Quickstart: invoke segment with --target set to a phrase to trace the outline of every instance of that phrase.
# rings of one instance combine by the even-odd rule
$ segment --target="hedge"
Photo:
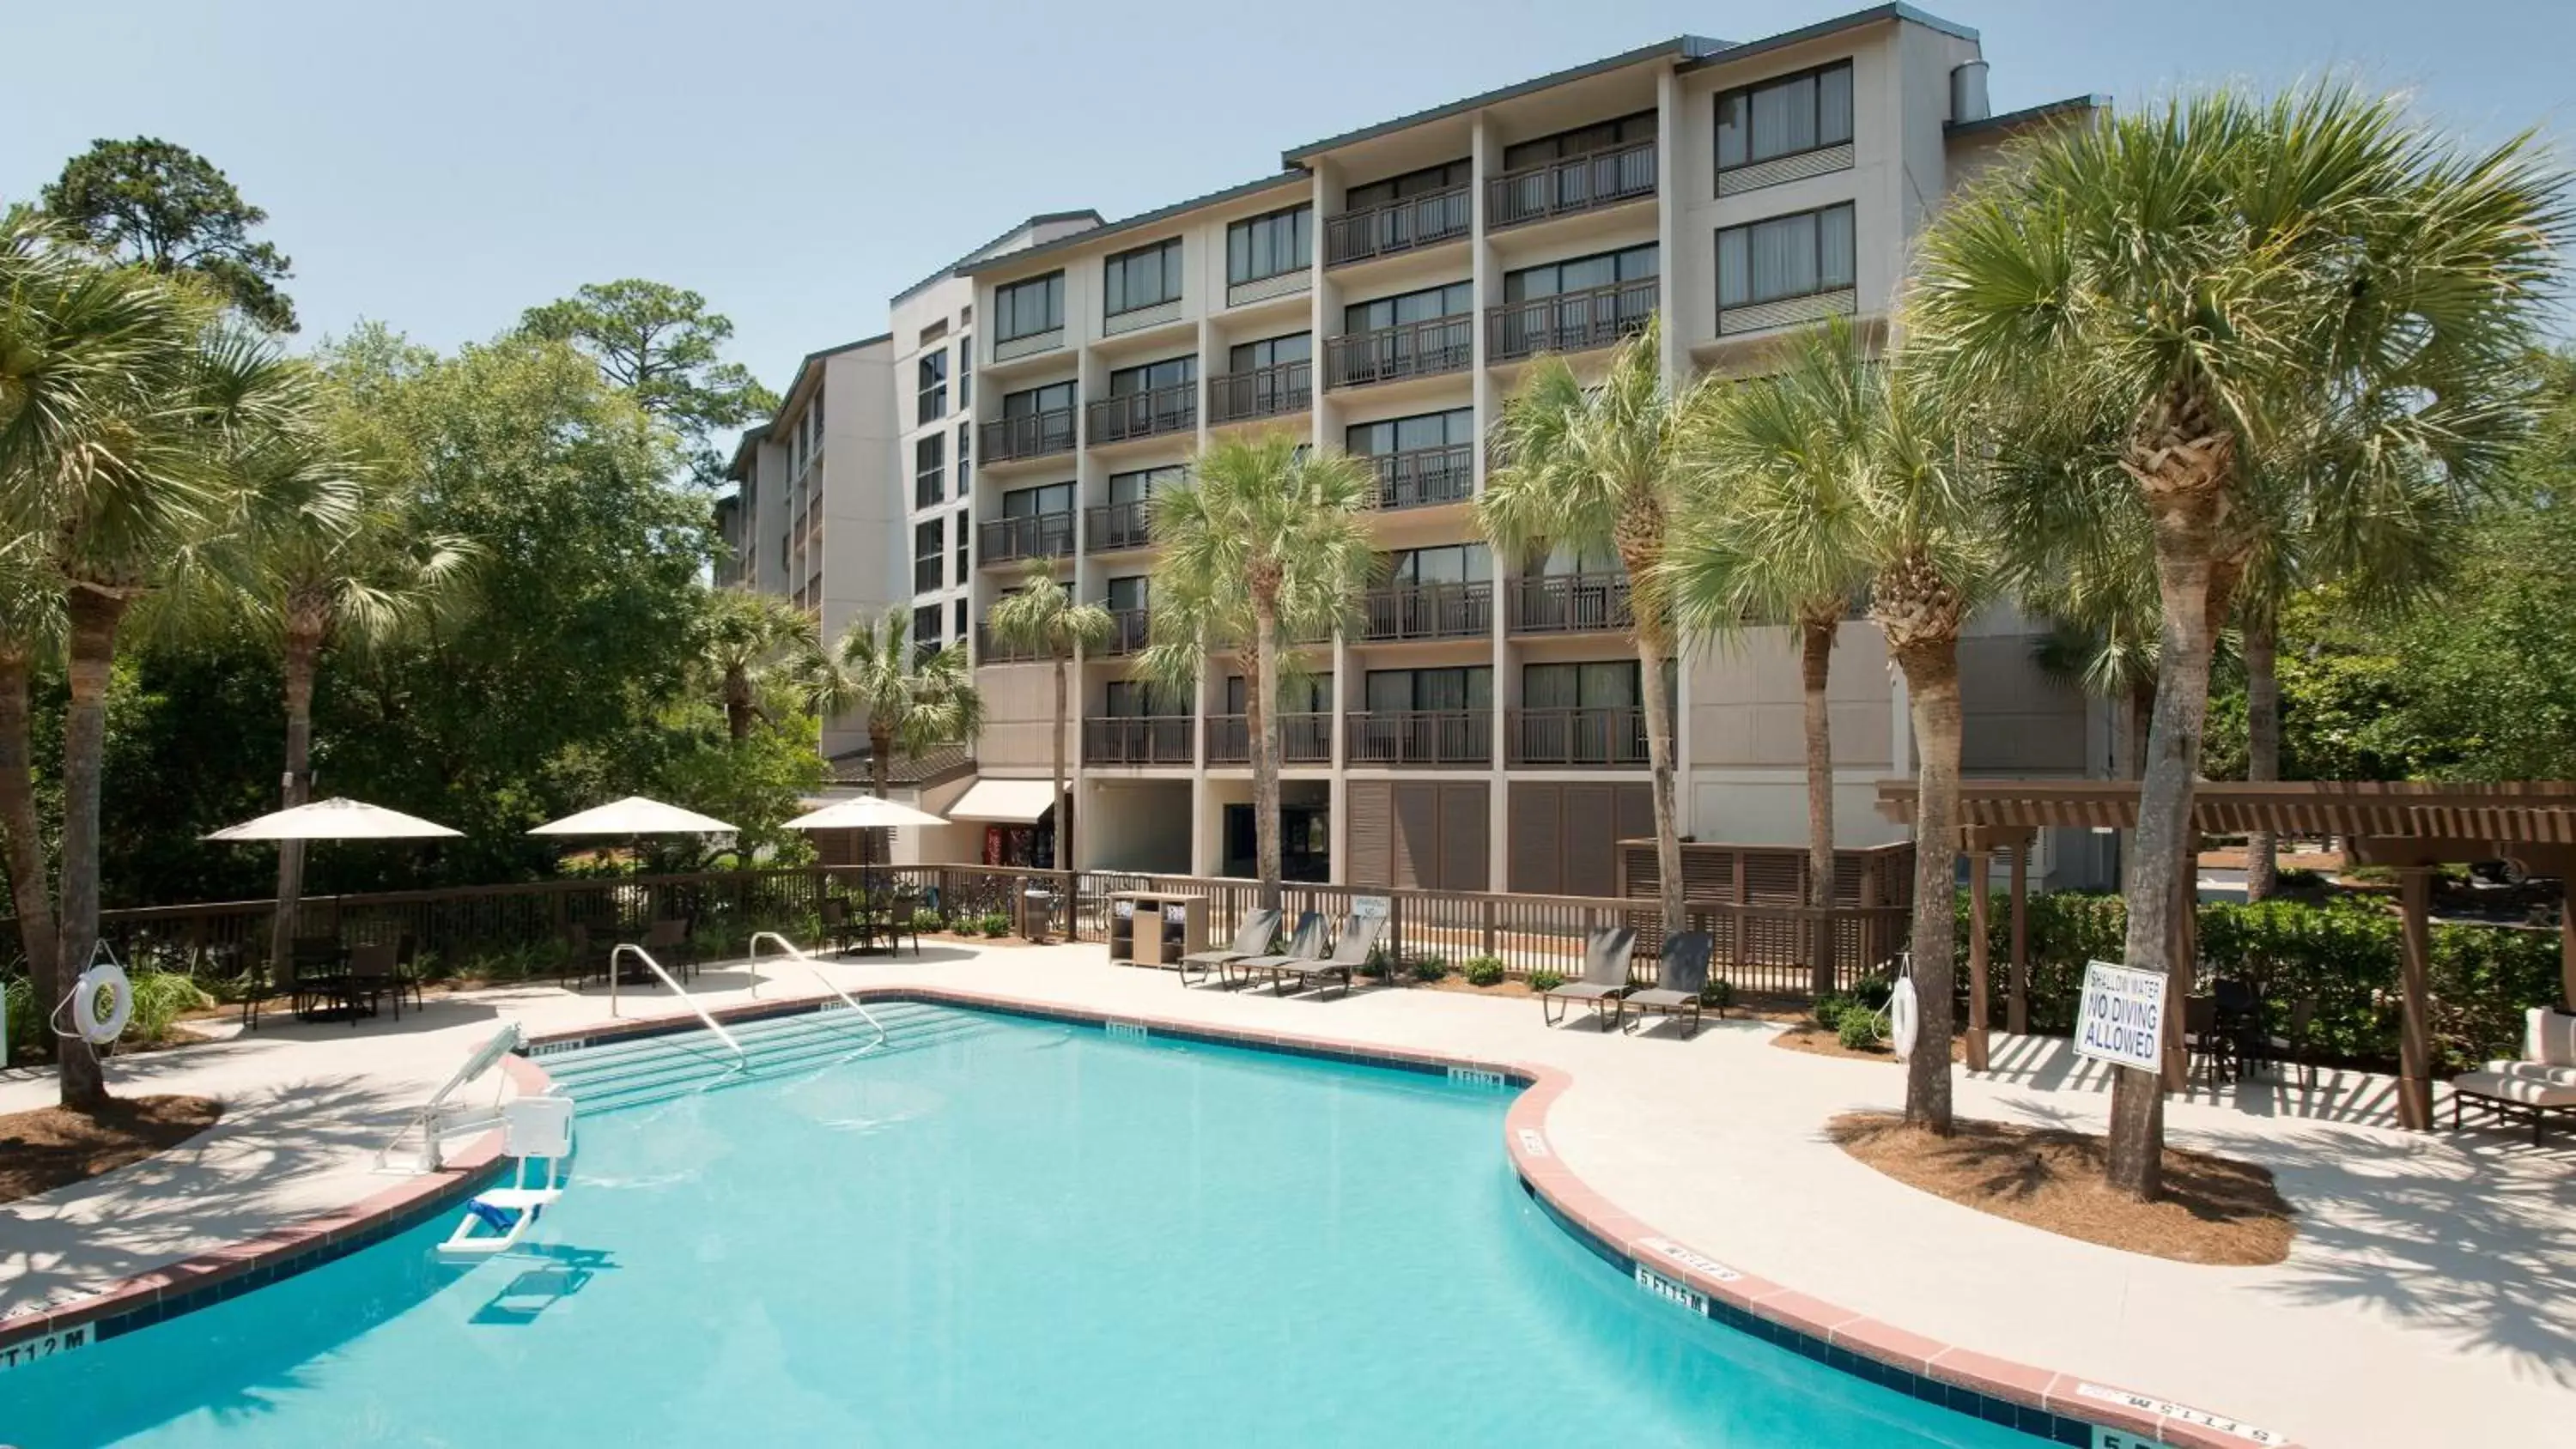
[[[2402,920],[2384,907],[2346,900],[2317,903],[2283,899],[2254,904],[2204,903],[2197,908],[2204,979],[2223,974],[2245,981],[2285,1015],[2292,1002],[2312,995],[2318,1002],[2311,1044],[2327,1058],[2394,1070],[2402,1010],[2398,980]],[[2554,930],[2435,921],[2429,978],[2436,1073],[2448,1074],[2496,1057],[2519,1055],[2527,1007],[2559,1002],[2562,987],[2559,939]],[[2030,895],[2027,910],[2031,983],[2030,1028],[2043,1033],[2070,1033],[2086,961],[2122,959],[2126,903],[2116,894],[2060,891]],[[2009,907],[1999,898],[1990,910],[1990,999],[1999,1022],[2009,981],[2011,929]],[[1960,892],[1958,914],[1958,976],[1964,992],[1969,924],[1967,893]]]

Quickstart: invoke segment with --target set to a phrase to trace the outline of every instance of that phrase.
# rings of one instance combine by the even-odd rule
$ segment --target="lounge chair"
[[[1343,994],[1347,994],[1357,970],[1366,964],[1382,937],[1387,924],[1384,916],[1351,916],[1345,919],[1330,954],[1315,960],[1286,960],[1268,968],[1276,993],[1284,995],[1285,982],[1291,975],[1299,979],[1301,991],[1322,978],[1339,978]]]
[[[1310,962],[1321,958],[1326,951],[1325,919],[1319,912],[1307,911],[1301,914],[1283,953],[1240,958],[1219,965],[1220,976],[1230,980],[1238,971],[1246,983],[1255,976],[1292,963]]]
[[[1620,1012],[1657,1013],[1682,1021],[1680,1035],[1685,1039],[1695,1035],[1702,1021],[1702,993],[1707,984],[1713,956],[1713,937],[1706,931],[1684,931],[1667,938],[1658,957],[1658,979],[1654,988],[1629,991],[1621,1000]]]
[[[1636,935],[1632,929],[1621,925],[1593,931],[1587,938],[1583,976],[1542,994],[1542,1017],[1549,1026],[1562,1025],[1573,1003],[1592,1003],[1605,1032],[1618,1022],[1622,998],[1630,992],[1629,965]],[[1549,1010],[1551,1001],[1557,1005],[1553,1015]]]
[[[1235,936],[1226,948],[1188,953],[1178,963],[1180,980],[1185,986],[1192,983],[1194,970],[1198,981],[1204,982],[1232,962],[1268,954],[1278,932],[1283,912],[1274,908],[1259,908],[1248,913]]]
[[[2576,1113],[2576,1016],[2537,1006],[2528,1010],[2524,1059],[2490,1061],[2481,1069],[2452,1078],[2453,1131],[2460,1129],[2463,1100],[2474,1096],[2501,1121],[2522,1115],[2531,1122],[2534,1145],[2542,1143],[2546,1119],[2550,1113]]]

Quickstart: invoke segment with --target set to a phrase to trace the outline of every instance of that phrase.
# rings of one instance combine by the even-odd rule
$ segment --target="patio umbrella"
[[[212,841],[272,841],[460,837],[460,831],[396,811],[348,798],[329,798],[275,812],[213,832],[202,838]]]
[[[637,795],[533,827],[531,835],[611,835],[733,833],[738,829],[731,824],[672,805]]]
[[[932,826],[949,824],[944,818],[870,794],[831,803],[786,823],[786,828],[809,830],[889,828],[903,826]]]

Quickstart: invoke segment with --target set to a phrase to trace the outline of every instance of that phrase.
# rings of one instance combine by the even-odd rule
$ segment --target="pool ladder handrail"
[[[752,964],[752,993],[756,998],[760,979],[757,966],[759,948],[764,939],[774,943],[781,952],[805,964],[814,979],[866,1022],[876,1032],[875,1046],[883,1046],[889,1038],[886,1029],[863,1005],[824,976],[814,959],[779,932],[763,930],[753,933],[749,943],[749,959]]]
[[[617,997],[619,957],[630,954],[642,962],[667,988],[681,999],[734,1055],[738,1066],[747,1066],[747,1053],[737,1038],[721,1024],[647,952],[638,944],[621,942],[612,949],[609,961],[612,1016],[618,1014]]]

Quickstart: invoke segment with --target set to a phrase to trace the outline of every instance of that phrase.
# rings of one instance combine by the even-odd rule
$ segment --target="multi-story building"
[[[1290,874],[1361,884],[1580,893],[1609,891],[1613,839],[1647,833],[1651,820],[1637,666],[1626,640],[1628,585],[1612,558],[1493,555],[1471,526],[1490,463],[1482,441],[1533,356],[1555,352],[1591,369],[1658,312],[1667,373],[1752,372],[1788,328],[1839,314],[1884,337],[1911,238],[1940,199],[2027,127],[2081,120],[2095,97],[1992,116],[1975,32],[1892,4],[1746,44],[1683,37],[1287,150],[1277,174],[1163,209],[979,253],[956,266],[948,337],[972,336],[950,365],[956,397],[940,449],[972,453],[971,483],[950,482],[974,521],[971,583],[957,591],[954,531],[944,535],[941,600],[978,621],[1033,557],[1052,560],[1064,585],[1113,611],[1112,638],[1080,661],[1070,740],[1079,866],[1247,875],[1254,841],[1241,669],[1212,657],[1193,698],[1166,698],[1137,676],[1133,661],[1150,628],[1153,551],[1144,502],[1221,431],[1274,428],[1372,460],[1385,576],[1337,638],[1307,642],[1309,678],[1282,708],[1285,836]],[[1678,663],[1675,735],[1686,829],[1704,840],[1795,841],[1805,833],[1799,681],[1786,631],[1758,629]],[[1963,643],[1969,770],[2080,774],[2103,757],[2107,716],[2036,672],[2026,623],[1998,608]],[[1899,838],[1871,807],[1876,780],[1912,768],[1907,711],[1877,629],[1855,615],[1833,660],[1838,833],[1847,844]],[[988,719],[958,817],[982,821],[1045,809],[1053,723],[1050,670],[976,641]],[[2042,872],[2086,873],[2080,836],[2042,849]],[[913,366],[895,379],[908,430],[934,375]],[[985,842],[963,835],[922,847],[974,855]],[[899,300],[897,346],[918,337]]]

